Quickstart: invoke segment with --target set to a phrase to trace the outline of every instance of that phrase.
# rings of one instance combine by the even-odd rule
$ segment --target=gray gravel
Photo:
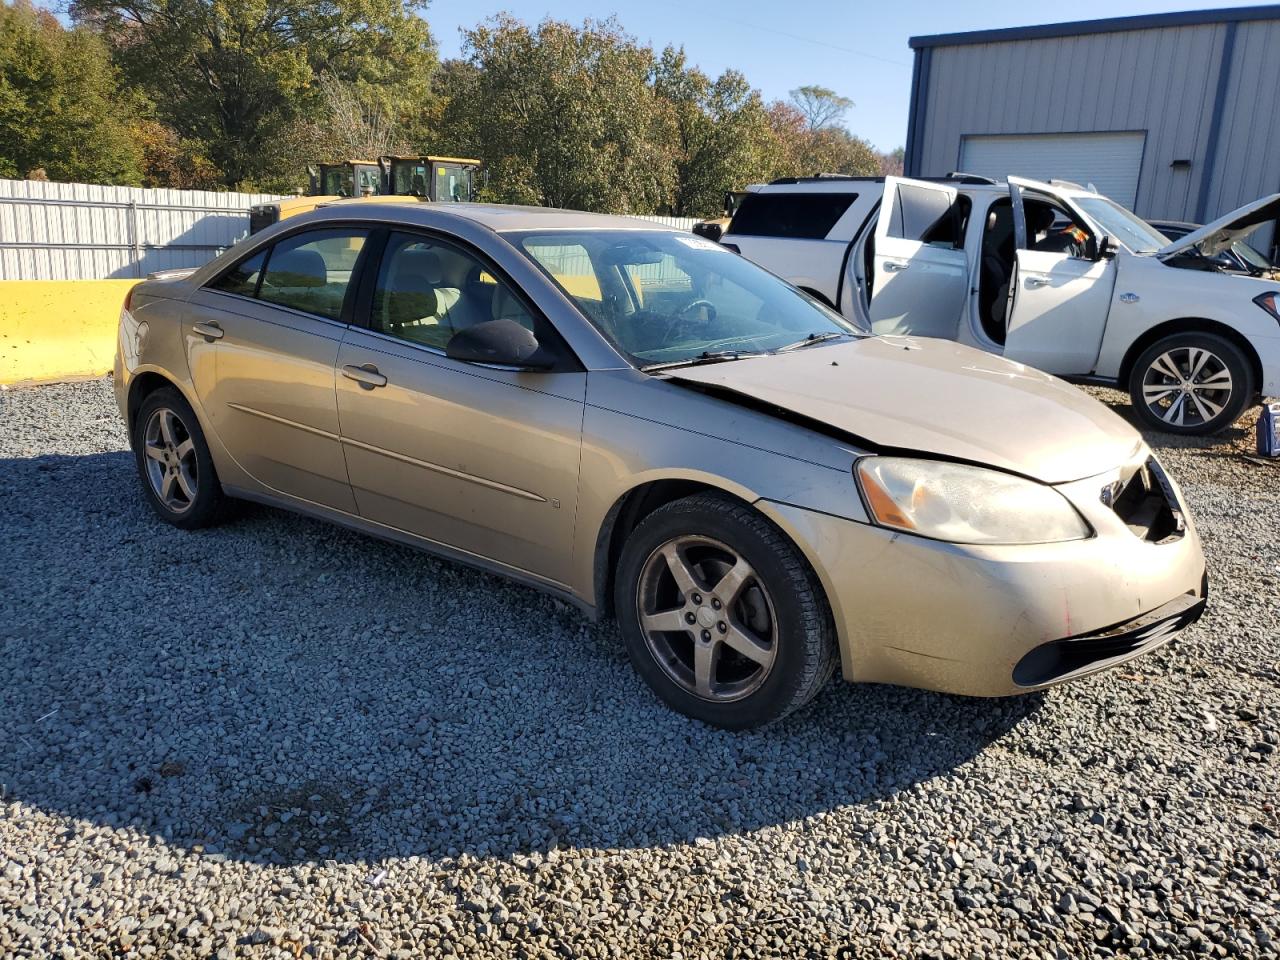
[[[631,672],[612,625],[589,625],[567,606],[485,574],[272,510],[252,509],[222,529],[185,535],[162,526],[142,503],[107,381],[0,391],[0,956],[367,956],[860,957],[1266,956],[1280,953],[1280,759],[1279,469],[1244,460],[1245,424],[1223,441],[1156,444],[1191,499],[1209,554],[1213,601],[1205,618],[1168,648],[1110,673],[1038,696],[988,702],[892,688],[834,684],[807,709],[765,732],[738,735],[709,729],[662,708]]]

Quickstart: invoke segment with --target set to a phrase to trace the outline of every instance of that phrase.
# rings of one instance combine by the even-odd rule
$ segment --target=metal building
[[[915,59],[905,163],[907,176],[938,176],[957,169],[997,177],[1013,174],[1040,179],[1059,178],[1089,184],[1147,218],[1204,222],[1260,196],[1280,191],[1280,5],[1140,16],[911,38]],[[1278,240],[1270,224],[1249,238],[1261,250]]]

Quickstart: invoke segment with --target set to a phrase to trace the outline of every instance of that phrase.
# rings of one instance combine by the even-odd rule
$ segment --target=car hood
[[[1162,259],[1194,249],[1206,257],[1212,257],[1226,249],[1237,239],[1241,239],[1265,223],[1280,217],[1280,192],[1251,202],[1173,241],[1156,252],[1156,256]]]
[[[1098,474],[1131,460],[1141,445],[1141,437],[1130,425],[1081,390],[1034,369],[950,341],[907,337],[868,337],[854,341],[808,348],[786,353],[668,371],[670,379],[710,390],[728,398],[779,409],[832,428],[874,448],[916,452],[992,466],[1049,483],[1062,483]]]

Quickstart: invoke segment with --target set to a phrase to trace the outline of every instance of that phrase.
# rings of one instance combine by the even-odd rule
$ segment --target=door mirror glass
[[[554,357],[542,348],[533,332],[526,327],[510,319],[503,318],[483,322],[460,330],[451,337],[446,346],[446,354],[449,358],[463,362],[489,364],[530,369],[548,369],[554,365]]]
[[[1114,259],[1116,255],[1116,245],[1114,240],[1109,234],[1105,234],[1096,240],[1096,252],[1093,259],[1098,260],[1105,260]]]

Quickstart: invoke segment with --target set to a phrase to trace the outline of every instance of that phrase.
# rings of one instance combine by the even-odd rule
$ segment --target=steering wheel
[[[688,331],[696,335],[697,329],[705,326],[715,321],[717,314],[715,305],[704,298],[697,298],[682,306],[670,318],[662,334],[662,341],[669,343],[676,339],[687,326],[696,329]],[[690,314],[697,308],[705,309],[705,318],[699,321],[694,321]]]

